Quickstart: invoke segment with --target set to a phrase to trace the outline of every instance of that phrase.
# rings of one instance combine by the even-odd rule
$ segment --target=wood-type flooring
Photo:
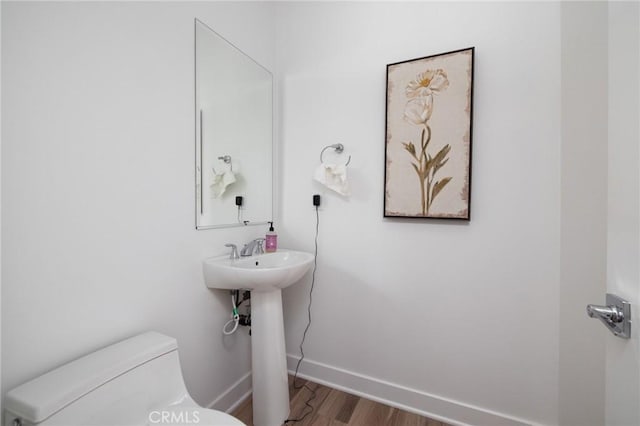
[[[314,410],[300,421],[286,423],[287,426],[451,426],[445,423],[424,417],[334,389],[299,378],[297,379],[296,386],[293,386],[293,378],[289,376],[289,389],[291,405],[290,419],[301,419],[306,413],[312,410],[305,404],[314,391],[315,397],[309,404],[313,406]],[[232,414],[249,426],[253,426],[251,398],[247,398]]]

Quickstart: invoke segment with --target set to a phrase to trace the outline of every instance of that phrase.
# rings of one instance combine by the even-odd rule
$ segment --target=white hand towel
[[[229,170],[222,173],[214,173],[213,182],[210,186],[213,193],[214,198],[220,198],[225,192],[227,187],[236,181],[235,174]]]
[[[328,188],[344,196],[349,196],[350,192],[347,177],[347,169],[345,164],[326,164],[322,163],[316,170],[314,175],[314,179]]]

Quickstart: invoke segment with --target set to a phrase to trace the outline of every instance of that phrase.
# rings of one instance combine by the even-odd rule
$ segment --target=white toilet
[[[228,414],[198,406],[188,393],[181,373],[176,339],[155,332],[148,332],[112,345],[69,363],[9,391],[5,400],[5,426],[27,426],[36,425],[59,426],[128,426],[157,425],[240,426],[245,424]]]

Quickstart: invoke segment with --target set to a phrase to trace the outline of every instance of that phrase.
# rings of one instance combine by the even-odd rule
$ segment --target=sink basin
[[[246,289],[260,292],[286,288],[296,282],[310,269],[314,259],[313,255],[306,252],[285,249],[274,252],[245,257],[235,260],[230,259],[228,255],[208,258],[203,260],[203,270],[205,282],[209,288],[230,290],[239,289]]]

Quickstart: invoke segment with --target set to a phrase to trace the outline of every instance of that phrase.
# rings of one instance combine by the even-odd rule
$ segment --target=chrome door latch
[[[629,302],[615,295],[607,293],[606,298],[606,306],[588,304],[586,308],[588,316],[593,318],[597,318],[616,336],[622,338],[629,339],[631,330],[631,306]]]

